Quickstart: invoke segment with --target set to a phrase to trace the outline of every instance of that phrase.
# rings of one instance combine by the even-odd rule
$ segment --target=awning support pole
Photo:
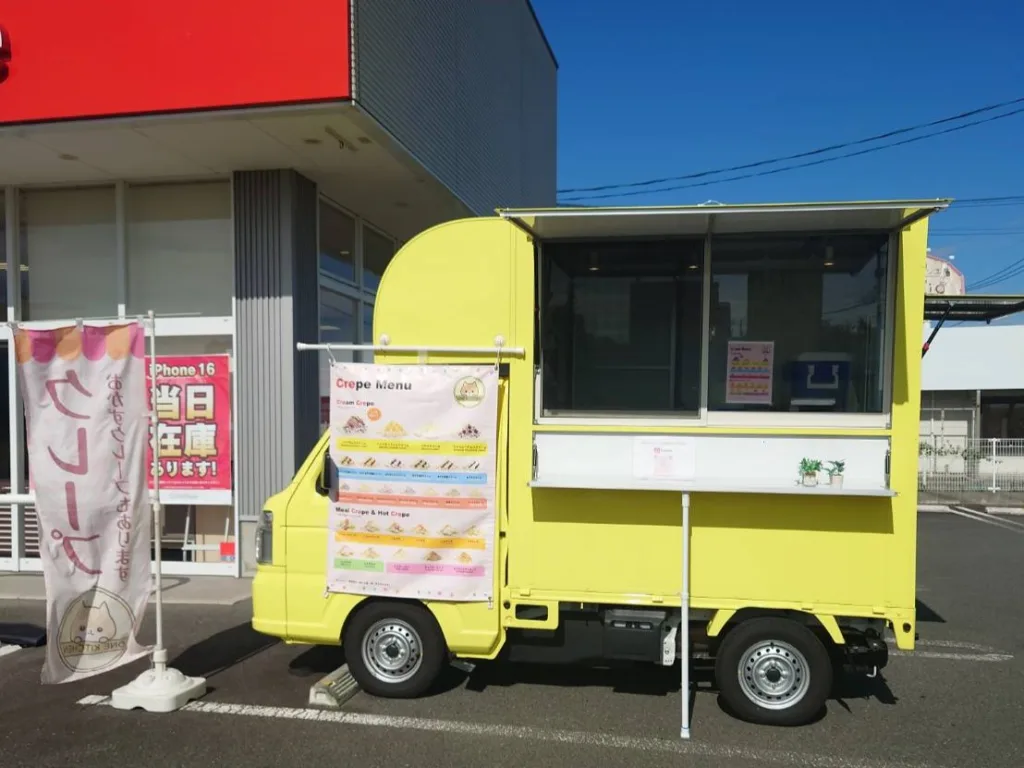
[[[690,739],[690,661],[689,609],[690,593],[690,493],[685,491],[682,495],[682,559],[680,641],[681,689],[681,739]]]
[[[932,342],[939,331],[950,314],[953,308],[952,303],[948,303],[944,313],[937,323],[923,346],[922,353],[922,358],[924,357],[929,349]]]

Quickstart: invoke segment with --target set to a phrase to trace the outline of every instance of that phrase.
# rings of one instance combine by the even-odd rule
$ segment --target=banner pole
[[[124,686],[115,690],[111,696],[111,706],[116,709],[127,710],[140,708],[150,712],[174,712],[192,700],[200,698],[206,693],[206,678],[188,676],[176,669],[168,667],[163,628],[162,561],[162,539],[161,506],[159,498],[159,445],[157,401],[157,365],[155,353],[155,313],[151,309],[148,313],[149,340],[150,418],[152,451],[150,500],[152,513],[155,573],[154,578],[156,594],[155,602],[156,640],[152,650],[152,667]]]
[[[158,400],[157,379],[157,368],[155,350],[155,312],[151,309],[148,313],[149,335],[150,410],[150,419],[152,439],[152,461],[151,465],[152,487],[150,494],[154,532],[154,554],[155,572],[154,576],[156,597],[155,607],[156,641],[153,651],[153,662],[159,674],[165,670],[167,661],[163,630],[162,559],[162,510],[159,498],[160,474],[159,453],[160,449],[158,429],[159,419],[157,409]]]

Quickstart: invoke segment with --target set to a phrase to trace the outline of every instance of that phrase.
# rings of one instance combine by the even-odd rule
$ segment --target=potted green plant
[[[845,460],[833,460],[829,462],[826,470],[832,487],[841,488],[843,483],[845,464]]]
[[[818,474],[822,467],[822,461],[805,457],[800,461],[799,469],[801,477],[801,481],[804,486],[813,487],[818,485]]]

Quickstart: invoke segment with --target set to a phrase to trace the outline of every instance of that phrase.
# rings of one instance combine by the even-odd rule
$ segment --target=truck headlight
[[[271,565],[273,562],[273,513],[269,511],[264,510],[261,514],[258,525],[256,529],[256,535],[255,547],[257,564],[262,565]]]

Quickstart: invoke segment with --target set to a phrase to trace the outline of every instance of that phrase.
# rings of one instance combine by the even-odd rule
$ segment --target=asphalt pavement
[[[248,626],[250,605],[166,607],[167,641],[175,666],[187,674],[207,676],[209,695],[184,711],[163,715],[112,710],[101,698],[145,668],[144,662],[89,680],[61,686],[40,686],[41,649],[26,649],[0,656],[0,764],[1,768],[134,765],[159,766],[414,766],[608,766],[705,766],[739,768],[773,765],[831,768],[990,768],[1024,764],[1024,518],[1007,518],[998,525],[953,514],[920,514],[918,652],[896,655],[878,679],[841,683],[820,722],[794,729],[755,727],[729,718],[705,678],[694,699],[693,739],[679,740],[680,695],[677,675],[657,668],[598,670],[483,664],[468,675],[452,670],[431,697],[412,701],[382,701],[360,693],[337,712],[306,709],[309,685],[340,664],[340,649],[289,646],[254,633]],[[43,621],[42,603],[0,603],[0,621]]]

